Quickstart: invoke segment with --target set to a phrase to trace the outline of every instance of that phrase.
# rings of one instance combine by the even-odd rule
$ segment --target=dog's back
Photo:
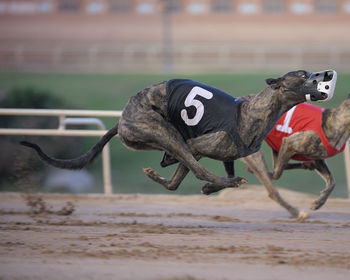
[[[127,120],[142,121],[147,114],[147,111],[151,110],[156,111],[161,114],[165,118],[167,118],[166,97],[166,85],[167,81],[163,81],[163,82],[155,84],[149,87],[142,90],[135,95],[130,98],[127,104],[123,110],[122,116],[120,120],[122,121],[123,119]]]

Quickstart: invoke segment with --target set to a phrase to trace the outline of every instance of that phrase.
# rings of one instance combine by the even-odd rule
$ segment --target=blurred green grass
[[[277,77],[284,73],[230,74],[200,74],[190,75],[130,74],[81,74],[6,72],[0,72],[0,91],[5,92],[16,87],[33,87],[48,90],[53,94],[61,97],[78,109],[101,110],[122,110],[130,97],[144,88],[161,81],[177,77],[194,79],[221,89],[236,97],[251,93],[257,93],[265,87],[265,79],[271,77]],[[117,138],[111,142],[111,155],[114,191],[116,193],[170,193],[161,186],[148,179],[141,170],[145,167],[151,167],[157,170],[163,177],[170,177],[176,166],[163,169],[158,165],[163,153],[157,152],[130,151],[123,146]],[[280,180],[275,181],[275,185],[290,189],[309,193],[318,194],[324,186],[324,181],[314,172],[298,170],[285,172]],[[327,160],[330,168],[337,182],[337,186],[332,195],[334,197],[346,197],[347,193],[343,153]],[[330,102],[316,104],[325,107],[336,107],[342,102],[350,91],[350,74],[344,73],[339,73],[335,96]],[[190,174],[180,186],[176,194],[198,194],[203,183]],[[201,163],[209,170],[220,176],[225,176],[224,168],[220,162],[208,159],[202,159]],[[247,177],[249,184],[260,184],[256,177],[244,171],[245,165],[239,161],[235,162],[236,175]],[[102,192],[101,157],[89,169],[96,175],[98,184],[95,191]],[[269,166],[271,167],[271,151],[264,142],[263,149]],[[81,151],[86,150],[96,142],[98,138],[89,138]],[[103,119],[108,129],[118,120],[109,119]]]

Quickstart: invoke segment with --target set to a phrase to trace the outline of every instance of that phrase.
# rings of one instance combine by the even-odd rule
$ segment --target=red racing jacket
[[[345,147],[345,144],[339,151],[331,145],[325,135],[322,128],[322,113],[324,110],[324,108],[314,105],[306,103],[302,103],[295,106],[285,113],[280,119],[265,140],[268,144],[274,151],[279,152],[282,143],[282,139],[291,135],[295,133],[305,131],[312,130],[317,133],[326,149],[329,158],[343,151]],[[296,154],[298,155],[293,156],[293,160],[304,161],[310,161],[314,159],[310,158],[305,158],[304,156]]]

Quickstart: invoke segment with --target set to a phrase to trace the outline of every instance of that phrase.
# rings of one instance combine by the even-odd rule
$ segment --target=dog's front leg
[[[232,178],[234,183],[229,186],[225,186],[217,184],[211,183],[207,183],[201,187],[201,192],[206,195],[210,195],[211,194],[219,191],[226,188],[234,188],[238,187],[242,184],[248,181],[244,178],[238,177],[234,177],[236,178]]]
[[[285,137],[287,138],[283,138],[281,147],[276,160],[275,156],[274,159],[274,169],[271,175],[271,178],[276,180],[280,178],[285,168],[288,164],[289,160],[295,155],[295,152],[292,144],[293,144],[291,140],[289,139],[293,137]]]
[[[190,154],[183,154],[188,158],[183,157],[184,161],[183,162],[194,174],[198,179],[209,182],[209,183],[204,186],[204,189],[208,187],[216,191],[226,187],[236,187],[248,181],[245,178],[239,177],[226,178],[217,176],[210,172],[209,172],[198,163],[192,163],[190,158],[191,154],[198,154],[199,155],[222,161],[229,161],[238,153],[237,148],[229,134],[224,131],[217,131],[219,132],[210,133],[194,138],[187,140],[188,147],[192,150]],[[178,160],[181,161],[178,153],[175,153]]]
[[[227,174],[228,178],[233,178],[235,176],[234,167],[234,161],[231,161],[227,162],[223,162],[225,169],[225,170]]]
[[[283,207],[290,213],[292,217],[297,218],[298,221],[306,220],[309,216],[309,214],[298,210],[298,208],[292,206],[286,201],[281,197],[278,191],[272,183],[267,167],[265,159],[263,154],[261,150],[255,153],[241,159],[255,175],[265,187],[267,191],[270,198],[275,201]]]
[[[321,177],[323,178],[326,183],[326,187],[322,190],[320,195],[312,204],[311,208],[312,210],[316,210],[322,207],[327,200],[329,196],[333,190],[335,186],[335,181],[324,159],[319,159],[321,160],[315,160],[316,169]]]
[[[208,183],[203,186],[202,185],[201,192],[204,194],[208,195],[219,191],[226,188],[226,187],[214,184]],[[235,173],[234,170],[234,161],[227,161],[223,162],[226,173],[228,178],[234,178]]]
[[[224,186],[211,183],[208,183],[203,186],[202,185],[201,192],[204,194],[208,195],[219,191],[223,189],[228,188]],[[234,161],[226,161],[224,162],[223,162],[228,178],[233,178],[235,177],[234,166]],[[239,187],[240,183],[241,185],[242,179],[239,177],[236,178],[237,182],[237,185],[233,186],[229,186],[232,187]]]
[[[226,188],[227,187],[224,187],[219,185],[208,183],[203,186],[202,185],[201,192],[204,194],[208,195],[219,191]],[[235,177],[234,166],[234,161],[226,161],[224,162],[223,162],[225,170],[227,174],[228,178],[233,178]]]
[[[201,187],[201,193],[206,195],[210,195],[211,194],[219,191],[226,188],[226,187],[223,186],[210,183],[207,183]]]

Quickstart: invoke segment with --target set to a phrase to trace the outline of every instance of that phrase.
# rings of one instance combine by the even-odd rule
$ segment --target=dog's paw
[[[143,172],[148,176],[151,178],[155,178],[160,177],[158,173],[158,172],[151,168],[143,168]]]
[[[210,183],[207,183],[201,187],[201,193],[205,195],[209,195],[222,189],[224,188],[222,186],[221,188],[215,185]]]
[[[322,199],[318,199],[314,201],[311,205],[310,209],[314,211],[317,210],[322,207],[325,202],[326,201]]]
[[[272,171],[268,173],[270,177],[271,180],[278,180],[281,176],[281,174],[278,174],[273,171]]]
[[[238,177],[230,178],[231,180],[230,184],[232,185],[228,186],[230,188],[237,188],[241,185],[248,182],[246,178],[237,176]]]
[[[213,192],[209,191],[211,190],[209,189],[204,186],[201,188],[201,193],[205,195],[209,195]]]
[[[309,218],[310,216],[310,214],[306,212],[302,211],[300,211],[298,216],[296,220],[298,222],[302,222]]]
[[[242,177],[237,177],[237,187],[242,184],[249,182],[248,181],[246,178]]]

